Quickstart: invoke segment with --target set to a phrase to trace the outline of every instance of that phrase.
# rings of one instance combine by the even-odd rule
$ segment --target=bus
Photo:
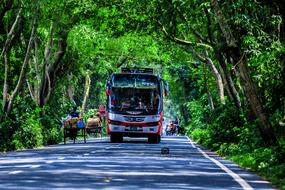
[[[168,86],[166,81],[153,73],[153,69],[147,68],[133,69],[123,68],[121,73],[113,73],[110,80],[108,81],[106,86],[107,104],[107,132],[110,136],[111,142],[122,142],[124,136],[131,137],[147,137],[149,143],[159,143],[161,140],[163,116],[163,97],[168,94]]]

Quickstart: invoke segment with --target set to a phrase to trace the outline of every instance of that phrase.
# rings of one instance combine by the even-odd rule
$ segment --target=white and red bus
[[[107,118],[108,124],[107,131],[110,136],[111,142],[122,142],[124,136],[133,137],[147,137],[149,143],[159,143],[161,139],[163,114],[163,96],[168,94],[168,87],[166,82],[157,75],[153,74],[153,69],[146,68],[144,69],[130,69],[124,68],[121,73],[113,73],[111,76],[111,80],[107,82],[107,87],[106,91],[107,97]]]

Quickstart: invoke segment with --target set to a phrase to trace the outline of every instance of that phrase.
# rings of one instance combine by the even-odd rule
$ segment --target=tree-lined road
[[[259,177],[239,167],[232,162],[223,159],[199,146],[186,137],[178,136],[164,137],[160,144],[148,144],[146,139],[125,139],[124,143],[117,144],[109,143],[109,138],[95,139],[88,139],[86,144],[77,142],[77,144],[55,145],[39,149],[11,152],[5,154],[1,154],[0,161],[0,189],[19,189],[23,190],[30,189],[40,190],[51,189],[78,189],[82,190],[93,189],[182,189],[209,190],[248,190],[252,189],[265,190],[270,190],[274,189],[268,182],[263,180]],[[161,147],[168,147],[170,151],[169,155],[161,155]]]

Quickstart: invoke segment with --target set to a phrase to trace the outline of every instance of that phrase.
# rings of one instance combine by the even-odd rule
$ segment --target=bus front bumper
[[[158,126],[127,126],[115,125],[109,124],[108,129],[108,133],[115,133],[132,134],[158,134],[160,129],[160,127]]]

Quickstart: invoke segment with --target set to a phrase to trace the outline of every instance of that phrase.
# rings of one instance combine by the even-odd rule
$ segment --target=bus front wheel
[[[110,137],[111,143],[118,143],[123,141],[123,136],[122,135],[113,133],[113,135],[112,133]]]
[[[161,137],[160,135],[155,135],[157,134],[148,136],[148,142],[151,143],[156,143],[154,144],[160,143]]]

